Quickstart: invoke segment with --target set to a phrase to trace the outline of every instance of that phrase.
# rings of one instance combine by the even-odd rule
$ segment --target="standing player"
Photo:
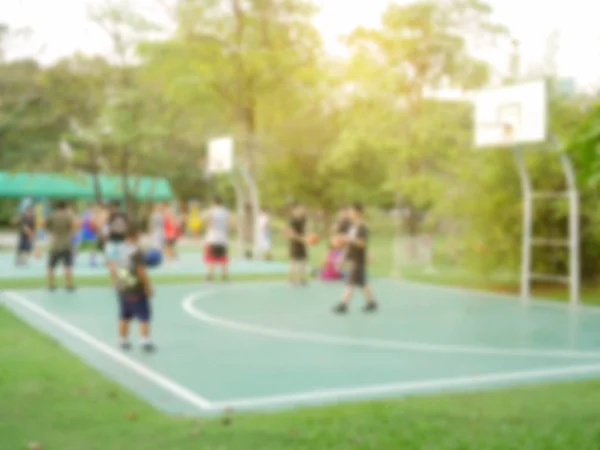
[[[162,225],[162,237],[164,241],[164,251],[165,257],[168,262],[171,262],[177,258],[177,247],[176,249],[177,242],[181,234],[180,220],[171,206],[167,205],[164,211]]]
[[[221,266],[221,276],[224,281],[228,279],[228,235],[231,224],[229,211],[222,205],[222,200],[219,196],[215,196],[213,200],[213,206],[204,214],[203,221],[206,225],[205,250],[205,261],[208,265],[207,278],[208,281],[212,280],[214,275],[215,265]]]
[[[292,204],[292,210],[288,225],[286,229],[286,235],[289,240],[290,270],[289,279],[292,285],[300,284],[305,286],[307,282],[306,264],[308,256],[306,241],[306,215],[304,207],[299,203]]]
[[[104,258],[106,251],[106,243],[108,239],[108,213],[104,204],[99,203],[96,208],[93,217],[93,224],[96,231],[96,249]]]
[[[361,288],[363,292],[366,303],[363,311],[370,312],[377,310],[377,304],[373,298],[373,294],[367,282],[367,253],[368,231],[367,227],[363,219],[363,210],[361,204],[354,204],[351,209],[350,214],[352,225],[346,237],[347,251],[347,259],[349,263],[349,271],[347,285],[343,293],[341,301],[334,309],[334,312],[342,314],[346,312],[355,287]]]
[[[15,265],[20,266],[24,265],[27,263],[34,245],[36,235],[35,228],[35,220],[33,208],[32,204],[28,204],[19,219],[18,224],[18,240],[15,259]]]
[[[119,335],[121,348],[127,350],[131,348],[129,340],[129,325],[132,319],[139,320],[139,331],[142,349],[147,352],[151,352],[156,349],[150,338],[150,330],[151,310],[150,301],[152,294],[151,284],[145,268],[143,253],[139,245],[139,233],[135,226],[130,223],[125,233],[125,240],[117,247],[114,262],[115,284],[119,301]]]
[[[76,231],[78,224],[73,214],[67,207],[66,202],[60,201],[56,205],[54,210],[47,219],[46,227],[50,237],[50,249],[48,262],[47,277],[48,289],[55,290],[55,283],[54,272],[57,265],[62,263],[64,268],[65,285],[68,291],[74,291],[74,286],[72,277],[73,255],[73,237]]]
[[[341,209],[338,215],[338,218],[333,228],[334,239],[338,241],[343,241],[352,226],[351,215],[352,206],[346,206]],[[345,247],[342,252],[342,256],[337,259],[336,268],[340,272],[344,270],[347,262],[347,250]]]
[[[161,203],[156,203],[153,208],[152,214],[151,214],[149,222],[149,229],[151,233],[154,248],[161,250],[163,249],[164,242],[163,235],[164,208]]]
[[[114,261],[117,256],[119,248],[125,240],[129,222],[127,214],[120,210],[120,203],[117,201],[113,201],[110,206],[107,226],[108,224],[108,237],[105,249],[106,258],[109,270],[113,279],[115,275],[114,270],[115,268]]]

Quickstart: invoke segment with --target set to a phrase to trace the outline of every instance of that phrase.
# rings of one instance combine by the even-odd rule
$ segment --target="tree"
[[[69,148],[68,153],[55,153],[55,169],[59,171],[66,167],[73,170],[91,174],[94,184],[96,201],[103,201],[99,178],[101,171],[106,168],[106,159],[102,154],[105,131],[98,119],[105,106],[111,73],[113,69],[106,59],[99,57],[87,57],[76,53],[71,57],[64,58],[45,70],[42,76],[42,83],[48,88],[49,100],[65,125],[61,141],[63,148]]]
[[[285,96],[301,90],[315,78],[315,69],[321,49],[319,36],[310,21],[316,10],[308,0],[261,0],[250,2],[239,0],[214,0],[208,1],[178,0],[174,9],[177,31],[175,38],[159,44],[146,44],[144,53],[150,65],[159,73],[176,69],[172,85],[173,89],[200,101],[214,109],[218,118],[217,123],[228,124],[220,130],[218,126],[208,132],[217,133],[224,131],[233,132],[239,145],[241,159],[254,174],[259,152],[257,138],[269,124],[262,121],[262,115],[271,116],[272,102]]]
[[[91,19],[107,33],[112,45],[112,69],[109,74],[104,106],[98,117],[99,129],[109,131],[104,134],[103,153],[118,170],[122,180],[122,187],[127,209],[134,210],[138,183],[132,186],[130,176],[140,170],[142,162],[156,149],[154,139],[163,132],[148,119],[148,113],[154,110],[150,95],[138,87],[137,80],[139,69],[134,63],[138,44],[160,29],[157,26],[135,11],[129,2],[123,0],[107,3],[91,11]]]
[[[39,170],[48,160],[48,156],[57,153],[61,134],[64,130],[64,124],[60,116],[49,100],[50,94],[46,86],[41,83],[41,76],[44,70],[34,61],[28,59],[0,64],[0,166],[4,169],[18,169],[29,168],[35,165]]]
[[[461,154],[468,145],[468,133],[464,131],[468,115],[468,109],[459,103],[445,105],[435,98],[435,92],[441,88],[473,89],[482,86],[489,77],[488,65],[470,55],[469,42],[475,38],[489,40],[505,34],[505,30],[490,21],[490,6],[480,1],[460,1],[443,2],[423,1],[402,5],[390,5],[382,17],[383,26],[379,29],[358,29],[349,36],[347,41],[354,57],[347,72],[355,90],[354,102],[358,112],[351,127],[358,140],[376,139],[372,146],[386,152],[388,172],[385,181],[387,189],[397,193],[402,207],[410,211],[406,226],[409,233],[417,233],[423,215],[442,193]]]

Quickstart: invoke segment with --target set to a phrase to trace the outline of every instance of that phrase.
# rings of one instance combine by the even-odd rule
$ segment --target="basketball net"
[[[502,129],[502,139],[505,144],[511,143],[514,135],[513,132],[514,129],[512,124],[508,123],[504,123],[501,125]]]

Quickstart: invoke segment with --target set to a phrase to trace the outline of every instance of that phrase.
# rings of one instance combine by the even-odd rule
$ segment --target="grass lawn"
[[[105,379],[54,343],[0,308],[0,448],[4,450],[26,449],[33,442],[39,442],[46,450],[207,449],[305,449],[318,450],[355,449],[510,450],[563,450],[568,449],[587,450],[600,449],[600,381],[557,384],[473,394],[407,398],[395,401],[363,403],[274,414],[234,416],[229,424],[222,419],[199,420],[167,417]]]

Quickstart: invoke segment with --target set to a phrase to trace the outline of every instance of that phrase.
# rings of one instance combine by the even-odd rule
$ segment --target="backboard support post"
[[[569,290],[569,302],[572,307],[580,304],[580,204],[580,198],[576,182],[575,171],[567,153],[562,150],[560,143],[554,134],[549,133],[547,115],[547,86],[545,81],[541,80],[506,86],[478,92],[474,102],[475,107],[474,116],[475,126],[474,141],[476,148],[511,149],[520,179],[522,202],[522,227],[520,281],[520,296],[523,303],[528,303],[531,296],[531,280],[540,280],[567,283]],[[561,192],[535,192],[523,154],[530,149],[540,150],[544,146],[544,153],[558,156],[567,188]],[[548,239],[532,236],[534,220],[534,201],[568,201],[568,226],[566,239]],[[534,245],[565,246],[568,250],[568,275],[533,273],[532,249]]]
[[[521,257],[520,284],[520,298],[523,303],[529,303],[531,296],[531,281],[535,279],[551,281],[566,281],[569,289],[569,303],[572,308],[580,305],[580,252],[579,245],[580,239],[579,194],[576,183],[575,172],[571,161],[567,154],[561,150],[560,145],[555,136],[551,136],[551,142],[554,150],[550,154],[556,155],[557,153],[566,182],[567,192],[556,192],[554,196],[540,195],[534,191],[529,173],[524,158],[524,150],[519,147],[513,148],[512,152],[519,174],[523,203]],[[534,219],[533,214],[533,202],[540,199],[567,200],[568,204],[568,226],[566,244],[568,251],[568,276],[557,274],[535,274],[532,269],[532,249],[534,245],[555,245],[555,240],[533,239],[532,235]]]

